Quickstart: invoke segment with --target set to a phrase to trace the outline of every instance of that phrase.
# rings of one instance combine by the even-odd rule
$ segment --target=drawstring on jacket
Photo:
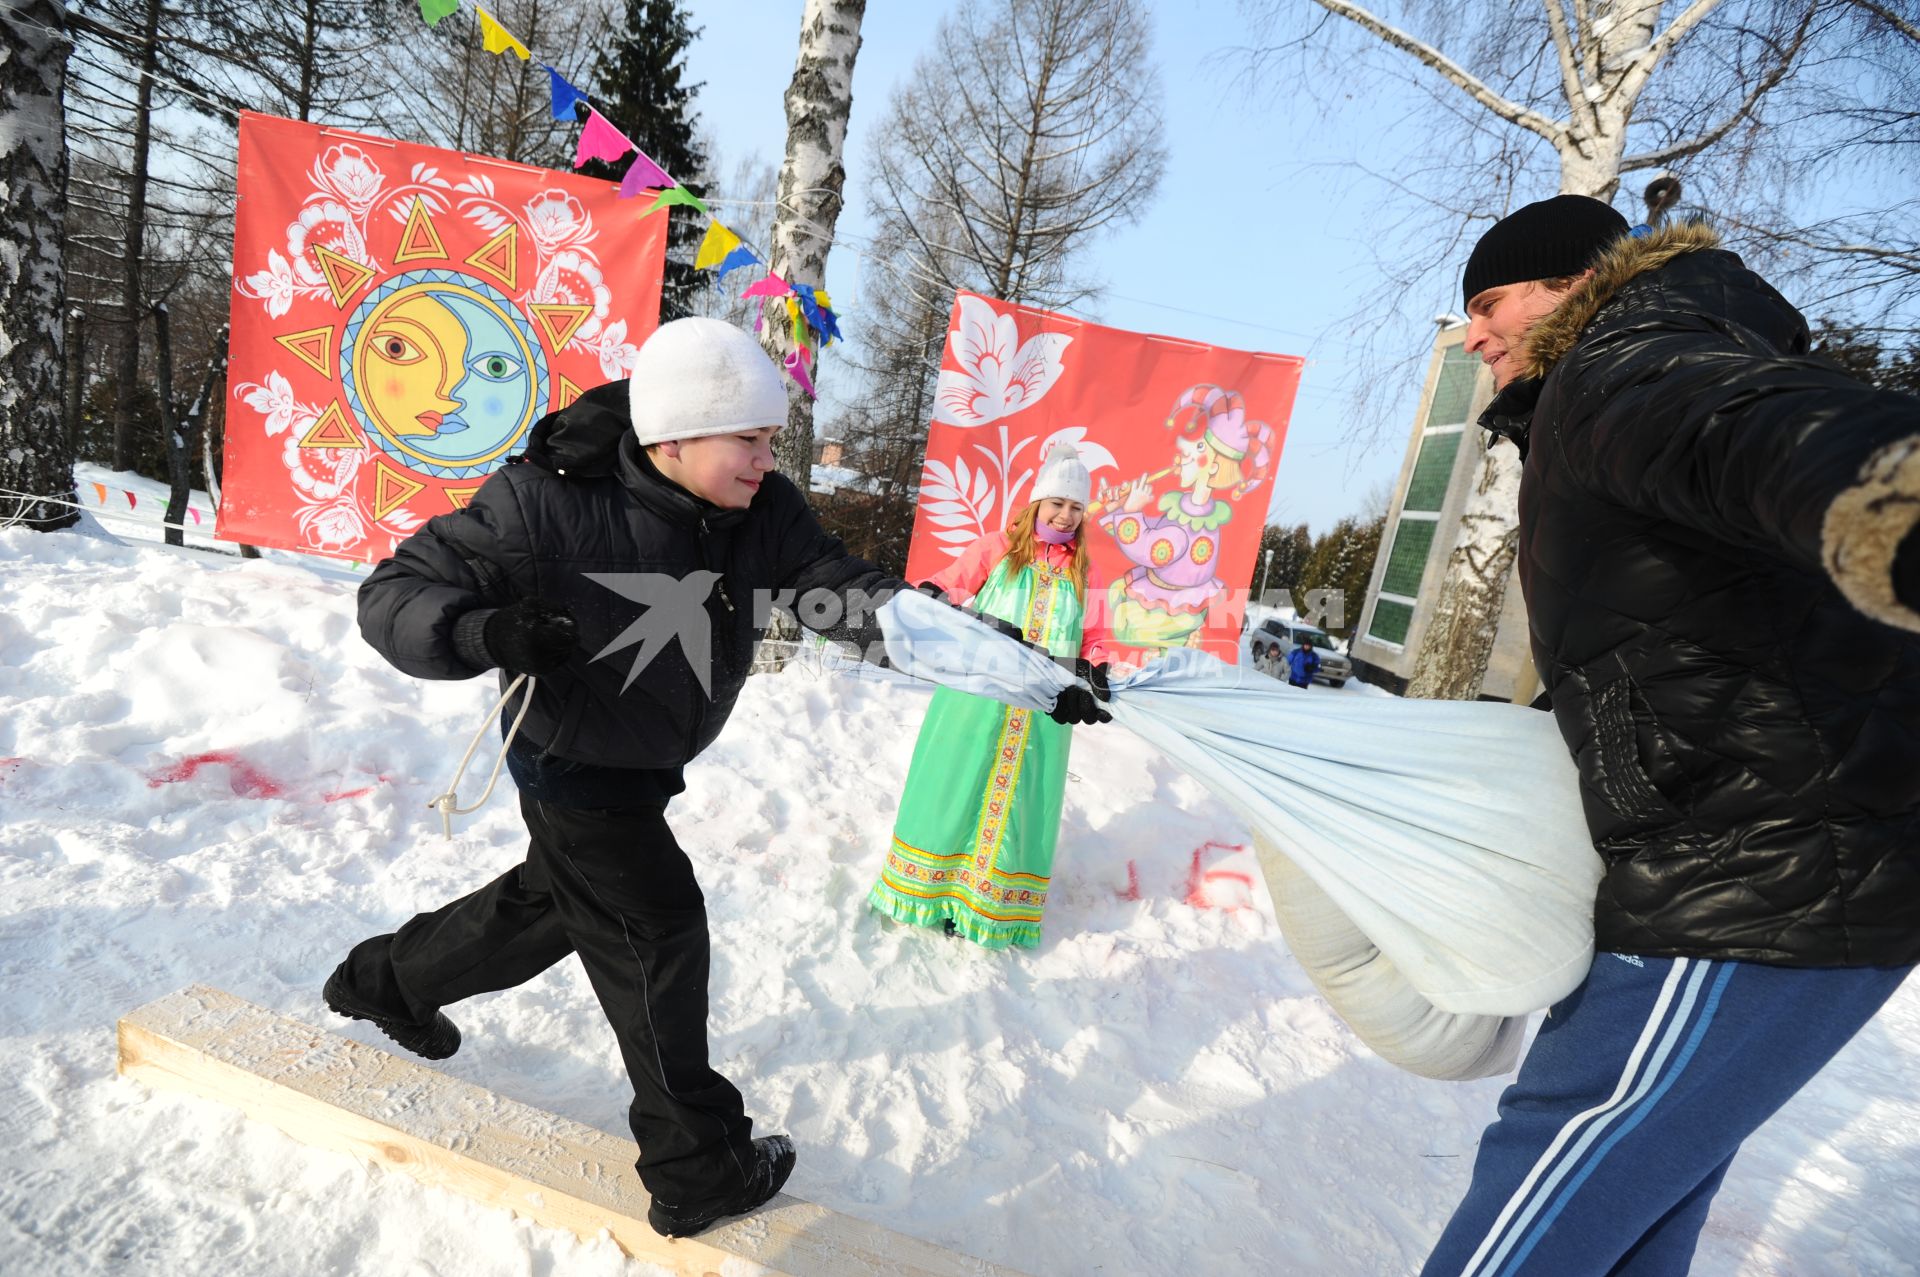
[[[452,835],[452,816],[475,812],[488,801],[509,748],[530,706],[537,679],[525,673],[516,676],[503,692],[472,739],[447,790],[427,803],[430,808],[441,812],[444,836],[450,840]],[[497,723],[500,712],[511,696],[525,683],[526,694],[501,747],[483,793],[470,807],[457,806],[457,788],[479,744],[491,725]]]

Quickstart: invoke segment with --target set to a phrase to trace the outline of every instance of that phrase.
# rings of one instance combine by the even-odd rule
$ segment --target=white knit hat
[[[721,320],[690,316],[661,325],[642,345],[630,375],[629,390],[632,426],[641,445],[785,425],[787,418],[787,395],[782,373],[751,335]]]
[[[1037,501],[1047,498],[1062,498],[1085,504],[1090,500],[1091,476],[1074,445],[1063,440],[1055,442],[1047,452],[1031,489],[1030,500]]]

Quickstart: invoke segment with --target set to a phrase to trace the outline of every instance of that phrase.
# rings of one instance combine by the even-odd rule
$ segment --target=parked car
[[[1281,618],[1270,618],[1260,622],[1250,637],[1250,649],[1255,668],[1284,681],[1288,675],[1288,654],[1305,639],[1311,641],[1321,664],[1315,679],[1335,688],[1343,687],[1352,674],[1351,660],[1339,650],[1334,639],[1323,630],[1303,622]]]

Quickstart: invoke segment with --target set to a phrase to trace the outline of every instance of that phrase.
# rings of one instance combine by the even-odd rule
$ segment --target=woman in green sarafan
[[[990,948],[1038,946],[1060,820],[1072,730],[1043,714],[941,687],[935,693],[920,731],[882,874],[868,895],[872,907],[903,923],[940,927]],[[1072,446],[1060,443],[1047,455],[1026,505],[1003,532],[986,536],[930,581],[952,601],[1020,627],[1027,641],[1064,658],[1078,658],[1083,676],[1103,686],[1110,635],[1102,625],[1087,623],[1085,600],[1101,597],[1091,580],[1083,529],[1091,477]]]

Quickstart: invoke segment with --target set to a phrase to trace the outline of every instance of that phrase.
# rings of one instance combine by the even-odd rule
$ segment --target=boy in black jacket
[[[767,615],[757,599],[833,595],[847,608],[835,636],[878,652],[874,607],[906,584],[853,557],[818,525],[797,488],[774,470],[770,438],[788,413],[782,376],[749,336],[717,320],[685,319],[663,326],[644,344],[630,382],[605,385],[535,426],[524,462],[494,473],[465,510],[432,519],[369,577],[359,591],[359,621],[366,639],[399,669],[422,678],[465,679],[493,668],[538,679],[508,757],[531,840],[526,861],[475,893],[357,945],[326,983],[325,999],[336,1013],[369,1020],[407,1049],[436,1060],[456,1051],[460,1034],[439,1008],[478,994],[517,986],[576,952],[613,1027],[636,1092],[630,1112],[653,1228],[682,1236],[767,1202],[790,1175],[795,1151],[785,1135],[754,1140],[739,1091],[709,1066],[706,1037],[710,948],[702,890],[664,815],[667,802],[685,788],[681,769],[718,735],[744,682]]]

